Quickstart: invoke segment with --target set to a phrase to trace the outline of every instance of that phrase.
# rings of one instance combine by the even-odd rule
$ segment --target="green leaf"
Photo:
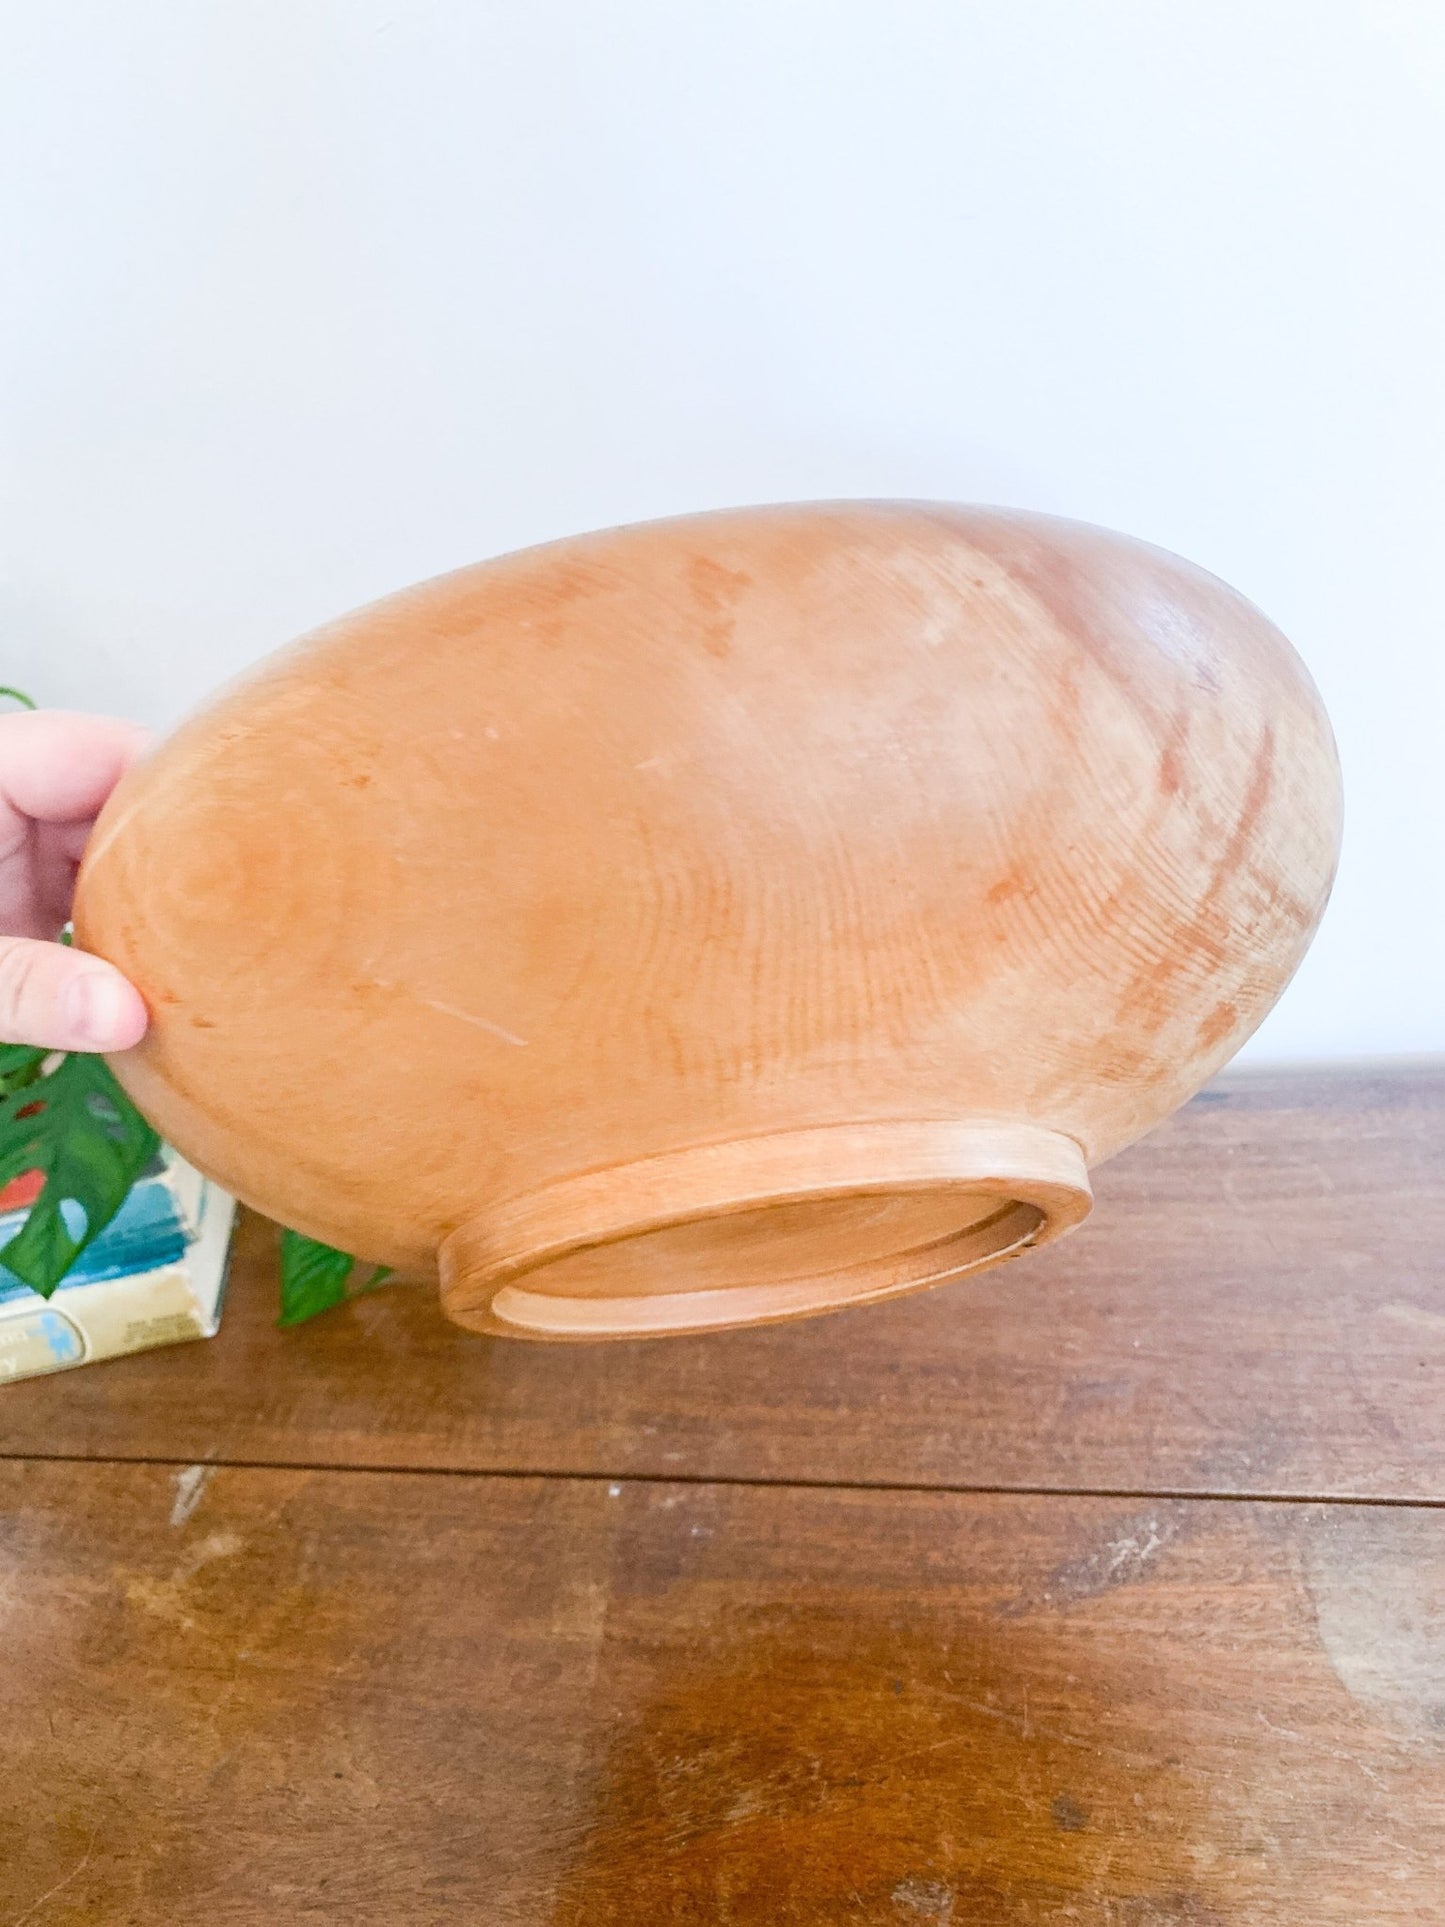
[[[283,1230],[281,1237],[280,1272],[281,1278],[281,1313],[277,1323],[283,1328],[294,1326],[376,1287],[392,1274],[392,1267],[378,1265],[354,1291],[347,1288],[357,1262],[353,1256],[291,1230]]]
[[[27,1087],[40,1077],[43,1064],[51,1053],[44,1049],[15,1044],[0,1044],[0,1096],[8,1095],[11,1091]]]
[[[356,1261],[351,1255],[290,1230],[283,1230],[281,1238],[280,1266],[281,1284],[281,1312],[278,1324],[284,1328],[298,1324],[344,1301],[347,1296],[347,1286]]]
[[[0,1056],[0,1077],[6,1085],[0,1099],[0,1185],[31,1169],[44,1172],[44,1187],[19,1233],[0,1250],[0,1263],[41,1295],[48,1298],[76,1260],[112,1220],[135,1179],[159,1147],[158,1135],[126,1098],[102,1057],[83,1053],[69,1053],[46,1075],[38,1067],[50,1054],[42,1052],[25,1062],[22,1047],[8,1046]],[[79,1206],[85,1220],[77,1234],[67,1226],[61,1207],[68,1200]]]

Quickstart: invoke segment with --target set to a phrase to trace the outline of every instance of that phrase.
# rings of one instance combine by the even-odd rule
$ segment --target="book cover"
[[[4,1268],[4,1245],[18,1233],[42,1183],[39,1173],[27,1174],[0,1191],[0,1380],[23,1378],[150,1347],[214,1335],[219,1323],[235,1209],[234,1200],[165,1146],[137,1180],[114,1219],[82,1255],[48,1301]]]

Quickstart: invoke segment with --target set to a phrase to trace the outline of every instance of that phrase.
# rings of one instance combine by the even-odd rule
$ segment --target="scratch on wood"
[[[174,1529],[184,1526],[195,1512],[216,1468],[202,1464],[193,1464],[183,1468],[174,1475],[176,1494],[170,1513],[170,1524]]]
[[[1013,1617],[1042,1607],[1065,1608],[1142,1579],[1180,1532],[1180,1517],[1158,1507],[1118,1523],[1102,1545],[1057,1567],[1040,1589],[1030,1590],[1005,1609],[1004,1616]]]
[[[430,1008],[484,1031],[511,1045],[518,1047],[527,1047],[528,1040],[487,1019],[435,999],[418,997],[419,1002]]]
[[[84,1852],[74,1867],[65,1875],[37,1898],[25,1912],[14,1919],[10,1927],[25,1927],[25,1923],[31,1921],[43,1906],[70,1884],[78,1877],[90,1860],[98,1833],[98,1828],[92,1834]]]

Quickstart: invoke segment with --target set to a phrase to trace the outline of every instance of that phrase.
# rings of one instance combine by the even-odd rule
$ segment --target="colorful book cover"
[[[165,1146],[137,1180],[115,1218],[84,1253],[47,1301],[4,1268],[4,1245],[18,1233],[42,1183],[39,1173],[25,1175],[0,1191],[0,1380],[23,1378],[149,1347],[213,1335],[219,1327],[235,1202]]]

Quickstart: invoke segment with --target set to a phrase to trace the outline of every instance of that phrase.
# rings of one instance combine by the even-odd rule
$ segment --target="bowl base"
[[[1092,1200],[1082,1153],[1068,1136],[1028,1124],[928,1121],[828,1126],[682,1150],[562,1180],[453,1231],[440,1251],[442,1304],[449,1317],[473,1330],[538,1340],[603,1340],[702,1332],[768,1323],[904,1294],[992,1264],[1061,1235],[1085,1217]]]

